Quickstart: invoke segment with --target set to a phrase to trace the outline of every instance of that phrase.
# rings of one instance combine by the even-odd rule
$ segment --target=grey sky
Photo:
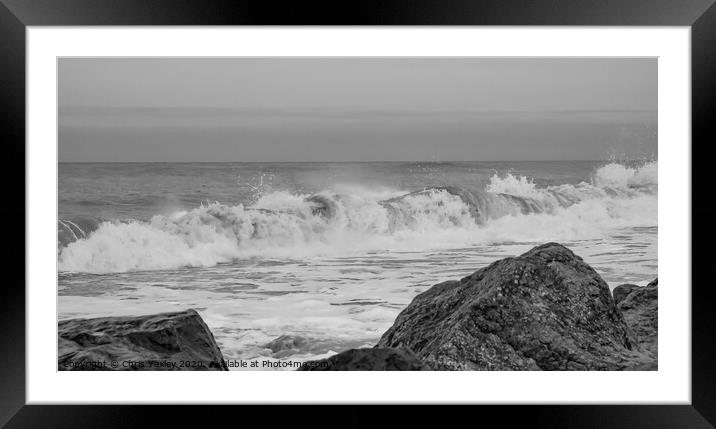
[[[601,159],[618,152],[633,157],[656,155],[657,59],[339,58],[162,58],[140,59],[117,58],[59,59],[59,161],[327,161]]]

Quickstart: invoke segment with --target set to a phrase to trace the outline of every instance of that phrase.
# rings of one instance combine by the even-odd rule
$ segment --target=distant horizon
[[[294,107],[287,109],[279,107],[256,108],[201,105],[174,106],[166,105],[135,105],[113,106],[88,104],[84,105],[62,105],[57,107],[62,110],[83,109],[126,110],[205,110],[251,112],[269,112],[273,113],[278,111],[289,113],[307,111],[326,111],[335,112],[347,111],[351,112],[360,111],[368,111],[402,113],[417,113],[421,114],[444,113],[503,114],[538,113],[548,114],[553,113],[658,113],[658,109],[591,109],[587,108],[577,109],[533,109],[529,110],[521,109],[498,110],[494,109],[440,109],[428,110],[406,109],[398,110],[394,109],[335,107],[321,109]]]
[[[658,119],[657,62],[656,58],[551,58],[405,57],[233,58],[59,58],[58,63],[58,159],[64,162],[220,162],[237,157],[248,162],[402,162],[405,155],[421,160],[447,159],[540,160],[603,160],[615,155],[638,159],[656,156]]]
[[[58,161],[58,164],[294,164],[347,163],[452,163],[505,163],[548,162],[613,162],[617,163],[624,162],[648,162],[657,161],[657,159],[651,158],[637,158],[633,159],[621,159],[617,160],[605,159],[585,159],[563,160],[458,160],[416,160],[394,161],[289,161]]]

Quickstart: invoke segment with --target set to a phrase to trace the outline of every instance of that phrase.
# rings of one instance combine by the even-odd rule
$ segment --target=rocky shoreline
[[[88,319],[72,319],[58,322],[58,370],[195,370],[228,371],[224,358],[210,330],[198,313],[191,309],[186,311],[134,317],[111,317]]]
[[[418,295],[399,315],[373,348],[351,349],[322,360],[309,362],[297,370],[372,371],[403,370],[654,370],[658,368],[657,350],[658,281],[654,280],[646,286],[620,285],[612,292],[597,272],[566,247],[556,243],[546,243],[516,257],[502,259],[460,280],[443,282]],[[149,316],[67,320],[59,322],[59,349],[58,370],[228,370],[220,350],[206,324],[193,309],[178,313],[167,313]],[[272,342],[272,349],[289,347],[301,339],[282,336]],[[130,367],[112,367],[111,362],[138,362]],[[92,366],[92,362],[110,362],[110,367]],[[200,362],[199,366],[187,366],[186,362]]]

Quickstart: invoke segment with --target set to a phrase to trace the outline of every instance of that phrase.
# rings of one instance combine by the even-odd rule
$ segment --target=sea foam
[[[447,186],[407,192],[395,189],[374,189],[358,185],[335,187],[313,194],[292,193],[277,191],[263,195],[250,205],[204,204],[192,210],[154,216],[150,221],[103,221],[92,231],[81,231],[65,221],[61,223],[66,239],[60,246],[58,258],[60,271],[101,273],[169,269],[191,266],[209,266],[241,259],[260,257],[299,259],[327,255],[355,255],[367,252],[414,251],[453,248],[496,243],[599,238],[610,231],[631,227],[657,227],[658,162],[654,161],[635,168],[613,163],[598,168],[589,182],[540,187],[530,178],[509,174],[502,176],[494,175],[484,189],[473,190]]]

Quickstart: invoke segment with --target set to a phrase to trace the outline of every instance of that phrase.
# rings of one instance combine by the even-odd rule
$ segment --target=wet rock
[[[617,309],[607,284],[589,265],[564,246],[554,243],[537,246],[519,257],[500,260],[460,280],[441,283],[417,296],[397,318],[393,326],[382,336],[377,347],[406,347],[414,351],[419,358],[436,370],[610,370],[643,369],[653,364],[653,360],[635,345],[622,313]]]
[[[325,359],[307,362],[297,370],[302,371],[426,371],[430,370],[429,366],[424,363],[413,353],[409,350],[396,348],[362,348],[360,349],[351,349]]]
[[[272,340],[264,346],[269,349],[274,353],[283,352],[289,350],[299,350],[306,347],[308,343],[307,339],[303,337],[299,336],[286,335],[282,335]]]
[[[617,305],[632,291],[636,288],[639,288],[640,286],[632,284],[623,284],[618,286],[612,291],[614,300]]]
[[[324,339],[308,337],[297,335],[286,334],[278,337],[263,345],[264,348],[270,350],[272,357],[280,359],[296,355],[323,355],[333,350],[344,350],[352,348],[358,348],[368,346],[372,346],[364,341],[349,339],[338,340],[334,339]]]
[[[196,311],[191,309],[186,311],[133,317],[108,317],[89,319],[75,319],[65,320],[58,323],[59,339],[58,370],[215,370],[224,371],[228,370],[220,350],[210,330]]]
[[[618,302],[618,307],[621,312],[627,324],[634,334],[636,339],[637,345],[648,353],[653,359],[657,359],[658,341],[658,279],[656,279],[644,287],[638,287],[632,288],[626,296]]]

